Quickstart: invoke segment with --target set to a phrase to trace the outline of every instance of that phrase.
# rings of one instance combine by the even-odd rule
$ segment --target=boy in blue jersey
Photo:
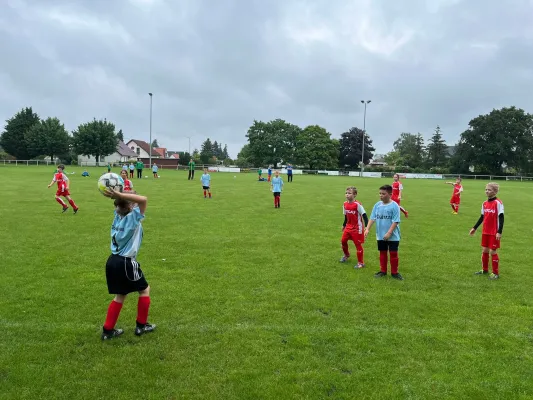
[[[275,208],[280,208],[280,196],[283,189],[283,182],[282,178],[279,177],[279,172],[277,169],[274,173],[274,178],[272,178],[271,183],[271,191],[273,192],[274,196],[274,202]]]
[[[209,174],[208,173],[208,169],[204,167],[204,172],[202,176],[201,177],[201,181],[203,190],[204,198],[205,200],[207,193],[208,195],[211,200],[212,196],[210,190],[210,184],[211,178]]]
[[[272,178],[272,167],[269,165],[267,172],[268,180],[268,182],[270,182]]]
[[[380,254],[380,271],[373,276],[379,278],[387,275],[388,253],[390,254],[391,276],[396,279],[403,280],[403,277],[398,272],[398,263],[399,265],[398,251],[400,239],[400,230],[399,226],[400,220],[400,208],[397,203],[391,200],[392,190],[392,186],[388,185],[380,186],[379,196],[381,200],[374,205],[369,222],[365,230],[365,238],[367,237],[373,224],[376,223],[376,234],[378,250]]]
[[[152,167],[152,170],[154,178],[158,178],[159,177],[158,174],[158,170],[159,168],[155,162]]]
[[[119,192],[107,189],[104,196],[114,199],[115,210],[113,223],[111,229],[111,253],[106,264],[106,279],[109,293],[116,296],[109,306],[101,337],[103,341],[123,335],[123,329],[116,329],[115,326],[126,297],[129,293],[137,291],[139,295],[137,313],[135,335],[139,336],[153,331],[156,326],[147,322],[150,303],[150,288],[136,258],[143,240],[143,230],[141,222],[144,218],[147,205],[147,198],[131,192],[127,193]]]

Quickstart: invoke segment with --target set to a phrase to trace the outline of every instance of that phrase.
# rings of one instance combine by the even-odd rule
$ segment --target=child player
[[[267,179],[269,183],[271,181],[272,177],[272,166],[269,165],[268,168],[267,173],[268,179]]]
[[[155,162],[152,167],[152,170],[154,178],[159,178],[158,174],[158,170],[159,168]]]
[[[271,183],[271,191],[273,192],[274,196],[274,202],[275,208],[280,208],[280,196],[283,189],[283,184],[284,184],[282,179],[279,175],[279,171],[275,170],[274,174],[274,178],[272,178]]]
[[[485,193],[488,199],[482,203],[481,215],[477,222],[470,231],[470,235],[473,236],[480,225],[483,224],[481,245],[482,247],[482,269],[474,274],[480,275],[488,274],[489,254],[492,259],[492,272],[489,276],[489,279],[499,279],[499,257],[497,252],[500,247],[501,238],[504,224],[504,207],[502,201],[496,197],[499,190],[499,185],[495,183],[486,184]]]
[[[66,203],[61,199],[61,196],[65,197],[73,209],[75,215],[79,209],[78,207],[70,196],[69,187],[69,180],[67,176],[63,173],[65,166],[62,164],[57,167],[57,171],[54,176],[48,187],[49,188],[56,182],[58,188],[56,192],[55,198],[58,203],[63,207],[63,213],[67,211],[68,207]]]
[[[136,258],[143,239],[143,230],[141,222],[144,218],[147,205],[147,198],[133,193],[122,193],[107,189],[104,196],[114,199],[115,211],[111,230],[111,253],[106,264],[106,278],[109,293],[115,295],[114,301],[110,302],[101,337],[103,341],[120,336],[124,333],[123,329],[116,329],[115,326],[127,295],[132,292],[138,292],[139,296],[137,308],[137,313],[135,335],[139,336],[153,331],[156,326],[147,322],[150,303],[150,288]]]
[[[379,278],[387,275],[388,256],[390,253],[391,275],[394,279],[403,280],[403,278],[398,271],[399,258],[398,257],[398,251],[400,240],[400,209],[398,205],[391,200],[392,188],[390,185],[385,185],[379,188],[380,201],[374,205],[369,222],[364,233],[366,239],[373,224],[376,223],[376,234],[378,250],[380,254],[380,271],[373,276]]]
[[[450,204],[452,208],[452,214],[457,215],[458,213],[461,200],[461,193],[463,192],[463,188],[461,183],[462,179],[459,177],[457,177],[455,183],[453,182],[445,182],[445,184],[448,184],[453,185],[453,191],[452,196],[450,202]]]
[[[202,176],[201,177],[202,188],[203,188],[204,199],[208,197],[206,197],[207,193],[208,195],[211,200],[212,196],[210,190],[210,184],[211,178],[209,174],[208,173],[208,169],[204,167],[204,172]]]
[[[392,191],[392,195],[391,200],[397,203],[400,207],[401,212],[405,215],[406,218],[408,218],[408,212],[400,205],[401,199],[401,195],[403,190],[403,186],[399,179],[399,174],[395,173],[393,177]]]
[[[357,189],[352,186],[346,188],[345,196],[346,200],[343,205],[344,220],[343,227],[343,233],[341,239],[341,244],[344,255],[340,260],[340,262],[346,262],[350,256],[348,244],[349,239],[353,241],[356,247],[358,263],[354,268],[362,268],[365,266],[364,261],[364,252],[362,244],[364,243],[364,228],[368,223],[368,219],[366,213],[362,204],[354,199],[357,195]]]
[[[121,173],[121,177],[122,177],[124,182],[124,186],[123,190],[126,192],[130,192],[133,191],[133,185],[132,181],[128,179],[128,173],[126,170],[122,170]]]

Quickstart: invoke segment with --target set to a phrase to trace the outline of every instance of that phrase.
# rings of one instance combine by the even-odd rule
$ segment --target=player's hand
[[[500,240],[502,235],[499,233],[497,233],[496,236],[496,240]]]
[[[46,186],[49,188],[52,186],[50,185]]]
[[[391,236],[391,233],[387,232],[383,237],[383,240],[387,241]]]
[[[120,192],[118,192],[110,188],[106,188],[106,189],[103,194],[105,196],[109,198],[116,199],[120,197]]]
[[[471,235],[469,236],[474,236],[474,235],[476,231],[474,228],[472,228],[469,233]]]
[[[365,229],[364,234],[365,239],[366,239],[369,233],[369,230],[367,229]]]

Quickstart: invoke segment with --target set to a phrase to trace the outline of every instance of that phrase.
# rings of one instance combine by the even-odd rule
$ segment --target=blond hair
[[[489,182],[486,186],[490,188],[497,194],[499,191],[500,185],[497,183],[493,182]]]
[[[357,188],[353,186],[348,186],[346,189],[346,191],[351,190],[353,194],[357,195],[358,191],[357,193]]]

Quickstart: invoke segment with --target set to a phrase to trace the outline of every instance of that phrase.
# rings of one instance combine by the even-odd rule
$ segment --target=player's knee
[[[126,299],[126,295],[115,295],[114,301],[121,304],[124,303],[125,299]]]
[[[150,290],[150,286],[147,287],[147,288],[141,291],[139,291],[139,295],[142,296],[149,296]]]
[[[494,250],[490,250],[490,253],[489,253],[491,256],[497,254],[497,250],[495,248]]]

